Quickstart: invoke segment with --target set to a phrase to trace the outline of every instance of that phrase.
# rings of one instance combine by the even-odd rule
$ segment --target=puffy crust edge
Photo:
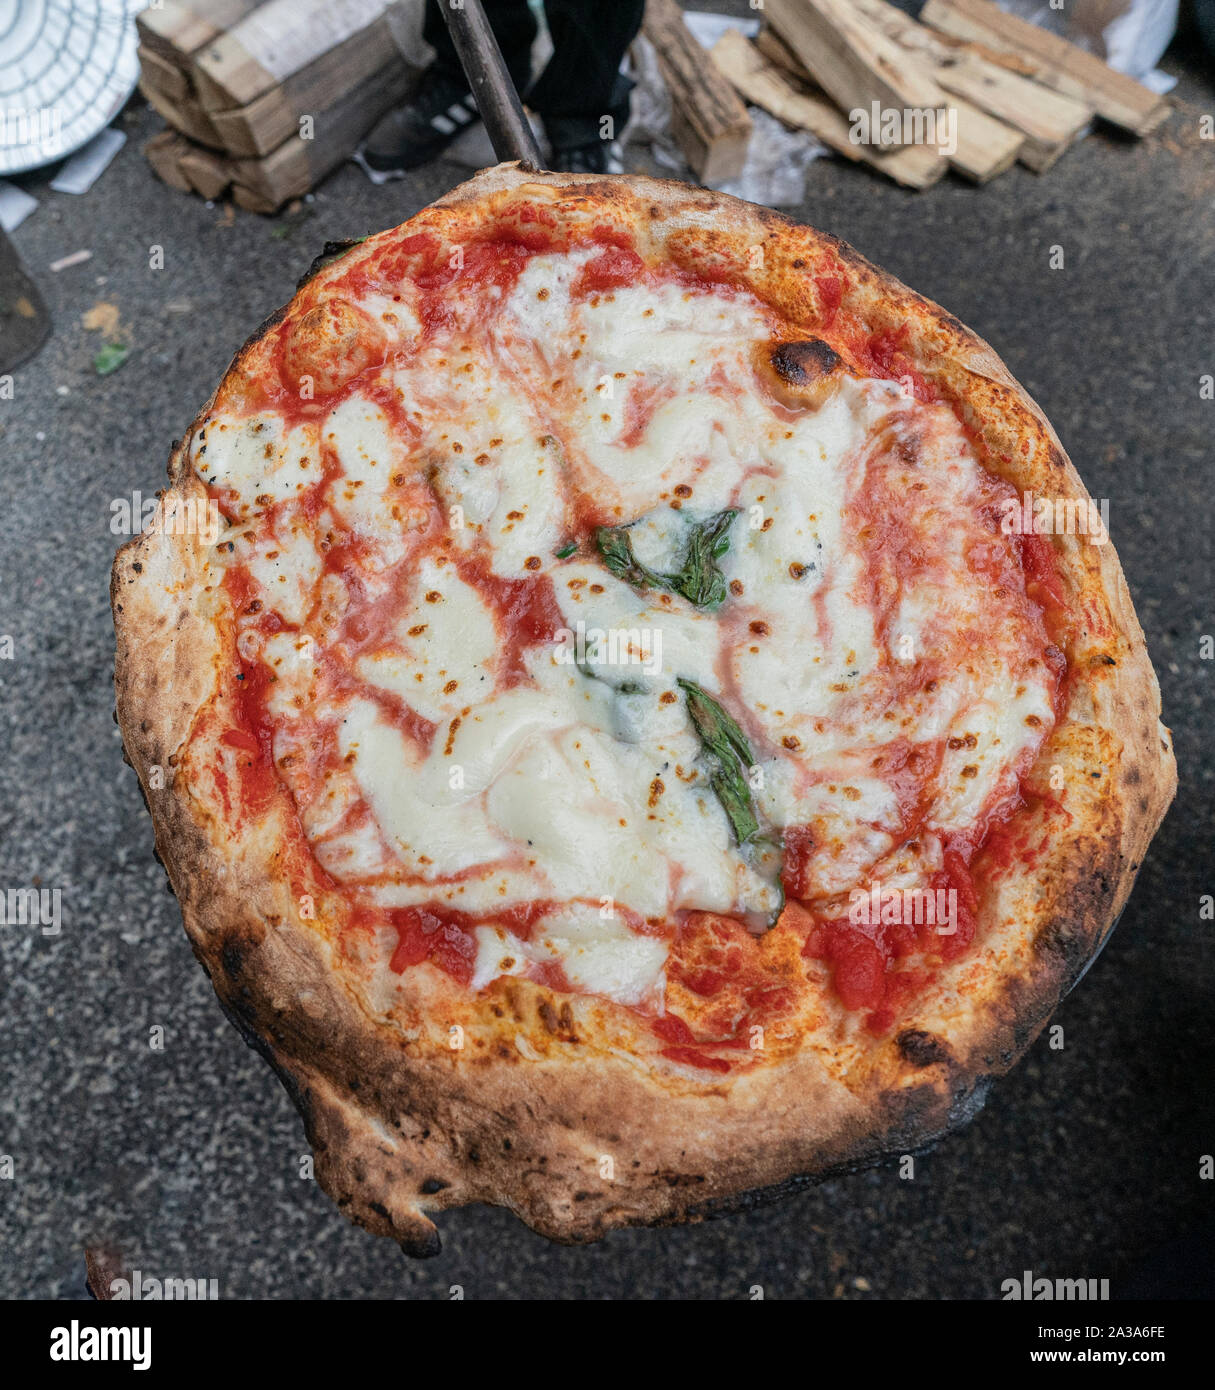
[[[231,1020],[275,1068],[303,1115],[321,1184],[351,1218],[421,1256],[440,1248],[432,1212],[476,1200],[507,1205],[537,1231],[560,1241],[589,1241],[620,1225],[693,1220],[922,1146],[969,1119],[981,1106],[990,1078],[1008,1071],[1100,949],[1130,892],[1138,866],[1175,790],[1175,768],[1150,659],[1114,549],[1059,537],[1056,551],[1074,611],[1085,615],[1068,656],[1072,672],[1067,711],[1040,760],[1064,765],[1067,788],[1056,811],[1038,809],[1046,849],[1035,865],[1005,874],[984,903],[985,939],[882,1049],[860,1083],[844,1085],[813,1052],[722,1080],[676,1067],[660,1072],[630,1057],[585,1047],[533,1063],[494,1051],[468,1056],[425,1047],[372,1017],[336,967],[330,943],[299,918],[286,886],[267,880],[257,846],[234,846],[208,821],[172,769],[214,684],[222,635],[197,602],[206,562],[196,538],[155,532],[134,539],[117,554],[110,585],[117,638],[115,677],[119,725],[153,819],[157,848],[182,907],[187,934]],[[745,277],[791,319],[815,323],[822,292],[806,268],[845,271],[840,310],[872,334],[906,328],[903,350],[921,374],[962,407],[991,468],[1025,490],[1085,497],[1084,487],[1045,417],[984,341],[838,241],[761,208],[673,182],[531,174],[506,164],[478,175],[414,219],[450,229],[479,227],[523,198],[648,219],[689,267],[740,263],[741,249],[763,245],[762,267]],[[170,458],[171,487],[186,496],[205,496],[186,461],[190,438],[213,405],[214,395]],[[503,981],[500,1004],[522,1022],[543,1004],[543,990]],[[304,289],[317,295],[351,264],[347,258],[315,270]],[[242,348],[224,382],[242,367],[280,311]],[[168,769],[168,787],[153,790],[152,769]]]

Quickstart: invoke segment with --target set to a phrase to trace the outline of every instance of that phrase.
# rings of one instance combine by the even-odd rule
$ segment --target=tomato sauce
[[[888,329],[857,340],[852,345],[852,355],[863,372],[873,377],[895,381],[909,385],[915,399],[931,404],[939,399],[939,391],[916,370],[905,350],[909,335],[909,326],[904,324],[895,329]]]
[[[397,934],[397,945],[389,962],[389,969],[398,974],[424,961],[429,961],[467,986],[472,979],[477,950],[472,928],[464,914],[452,912],[441,906],[401,908],[387,911],[385,917]]]
[[[838,275],[820,275],[815,277],[815,283],[818,290],[822,314],[820,322],[822,329],[828,329],[835,319],[842,301],[845,286],[842,278]]]
[[[644,263],[634,250],[622,246],[610,245],[605,247],[586,262],[574,283],[572,292],[575,298],[583,298],[595,293],[605,292],[637,282],[644,272]]]
[[[462,577],[492,603],[501,641],[498,656],[505,686],[516,684],[528,678],[525,655],[533,647],[554,641],[564,622],[550,575],[540,572],[529,578],[509,579],[493,573],[483,555],[455,557],[455,562]]]
[[[751,1051],[754,1035],[786,1017],[796,1002],[796,990],[786,964],[768,955],[742,922],[721,914],[704,912],[680,912],[667,964],[667,980],[696,996],[695,1007],[687,1008],[688,1018],[670,1011],[650,1024],[657,1038],[675,1047],[677,1056],[669,1048],[662,1053],[688,1065],[701,1065],[716,1071],[728,1070],[739,1062],[718,1056],[719,1052],[745,1053]]]

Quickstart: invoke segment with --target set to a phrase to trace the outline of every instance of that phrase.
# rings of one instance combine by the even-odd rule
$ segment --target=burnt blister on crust
[[[307,271],[297,282],[296,289],[301,290],[321,271],[367,240],[367,237],[350,239],[326,240],[320,253],[315,257]]]
[[[817,409],[827,401],[850,371],[840,355],[825,341],[814,337],[759,346],[756,362],[757,374],[770,395],[783,405],[796,409]]]
[[[948,1050],[940,1040],[928,1031],[915,1029],[906,1029],[899,1034],[896,1041],[900,1056],[913,1068],[924,1068],[939,1062],[947,1061],[949,1057]]]
[[[841,364],[841,358],[826,342],[818,339],[782,343],[771,354],[772,365],[781,379],[791,386],[806,387],[818,382],[831,373]]]

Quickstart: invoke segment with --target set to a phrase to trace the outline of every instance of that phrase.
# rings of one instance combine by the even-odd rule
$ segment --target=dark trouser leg
[[[620,73],[620,66],[629,45],[641,27],[645,0],[545,0],[545,12],[555,48],[551,59],[527,96],[528,104],[543,116],[548,135],[555,146],[567,147],[588,144],[606,137],[602,118],[610,116],[612,123],[607,139],[618,138],[628,118],[628,98],[632,83]]]
[[[530,77],[530,52],[537,33],[537,24],[525,0],[483,0],[483,5],[514,83],[521,93],[526,90]],[[423,36],[436,52],[435,67],[446,76],[466,86],[463,70],[439,6],[449,0],[426,0],[423,30]]]

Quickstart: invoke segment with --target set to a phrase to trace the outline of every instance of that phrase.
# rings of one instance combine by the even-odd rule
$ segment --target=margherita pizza
[[[157,522],[118,556],[113,579],[119,721],[192,942],[230,1016],[273,1063],[302,1110],[323,1186],[353,1219],[421,1254],[439,1248],[433,1213],[475,1200],[505,1205],[552,1238],[585,1241],[619,1225],[696,1219],[768,1190],[918,1147],[974,1114],[990,1078],[1010,1068],[1108,934],[1175,786],[1172,754],[1144,641],[1108,534],[1048,423],[990,349],[956,321],[831,238],[720,194],[650,180],[534,175],[506,165],[481,175],[407,222],[331,257],[245,346],[174,454]]]

